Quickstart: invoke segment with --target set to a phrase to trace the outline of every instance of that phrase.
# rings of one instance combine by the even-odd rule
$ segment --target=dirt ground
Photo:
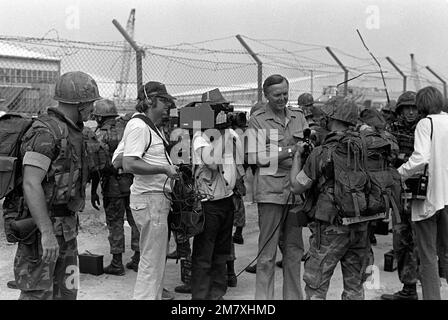
[[[126,270],[126,276],[116,276],[106,275],[96,276],[85,274],[80,274],[80,287],[77,299],[84,300],[122,300],[131,299],[137,273],[131,270]],[[90,201],[87,202],[86,210],[80,214],[80,230],[78,238],[79,254],[88,251],[95,254],[104,255],[104,265],[108,264],[111,259],[107,237],[108,233],[105,223],[104,211],[95,211],[90,205]],[[391,249],[392,234],[387,236],[377,235],[378,244],[373,248],[375,257],[375,267],[376,275],[375,280],[365,285],[366,299],[371,300],[379,299],[380,294],[394,292],[402,288],[396,272],[387,272],[383,271],[384,253]],[[257,209],[248,195],[245,200],[247,225],[243,231],[244,245],[235,245],[237,259],[235,263],[235,268],[237,273],[245,268],[252,260],[256,256],[258,236]],[[3,221],[0,221],[0,300],[14,300],[18,298],[20,291],[8,289],[5,282],[13,279],[13,261],[17,245],[7,243],[4,234]],[[229,288],[225,298],[227,300],[241,299],[250,300],[254,298],[255,288],[255,275],[244,272],[238,277],[238,284],[236,288]],[[173,292],[175,287],[180,284],[180,264],[173,260],[167,260],[164,287]],[[342,275],[339,265],[333,276],[327,298],[334,300],[339,300],[342,292]],[[282,299],[282,273],[280,268],[276,268],[275,299]],[[126,263],[132,254],[130,247],[130,229],[127,225],[125,229],[127,250],[124,255],[123,259]],[[448,299],[448,286],[446,281],[442,281],[442,299]],[[308,239],[310,233],[308,229],[304,228],[303,234],[305,249],[309,248]],[[183,300],[190,299],[190,295],[180,294],[175,293],[175,300]],[[170,252],[176,246],[171,241]],[[421,288],[419,284],[418,291],[421,299]],[[279,252],[277,260],[281,259]]]

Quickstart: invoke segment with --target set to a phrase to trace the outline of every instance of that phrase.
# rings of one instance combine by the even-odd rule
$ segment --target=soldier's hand
[[[100,210],[99,208],[100,204],[100,200],[98,194],[96,193],[92,193],[91,196],[91,203],[92,207],[96,209],[96,210]]]
[[[169,178],[174,178],[174,179],[178,178],[178,170],[179,170],[178,166],[174,165],[168,165],[170,166],[166,166],[166,173]]]
[[[59,255],[59,246],[56,238],[53,232],[44,232],[41,236],[41,243],[43,252],[42,256],[42,260],[47,263],[54,262],[56,261]]]

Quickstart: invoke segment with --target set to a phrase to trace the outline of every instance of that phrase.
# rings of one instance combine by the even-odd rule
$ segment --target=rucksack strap
[[[400,212],[398,206],[395,201],[394,197],[392,195],[390,190],[389,189],[386,191],[389,198],[391,204],[392,206],[392,210],[396,220],[396,225],[401,224],[402,220],[401,222]],[[385,202],[388,204],[390,202]]]
[[[60,126],[58,121],[47,115],[39,117],[35,119],[47,127],[56,139],[60,146],[59,153],[58,157],[67,158],[68,154],[68,129],[65,127],[63,128]],[[73,184],[73,180],[75,168],[75,159],[73,154],[70,158],[70,166],[69,173],[68,188],[66,198],[67,203],[70,199]],[[62,174],[59,180],[55,182],[53,190],[53,195],[49,203],[49,207],[53,207],[52,206],[56,198],[57,191],[62,184]]]

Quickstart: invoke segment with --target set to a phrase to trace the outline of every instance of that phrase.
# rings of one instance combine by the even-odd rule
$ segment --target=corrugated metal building
[[[60,70],[61,62],[59,58],[53,57],[21,47],[0,41],[0,110],[25,113],[36,113],[55,103],[52,99],[55,83],[60,75]]]

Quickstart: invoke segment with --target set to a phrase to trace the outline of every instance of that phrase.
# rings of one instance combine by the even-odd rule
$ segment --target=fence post
[[[310,87],[311,95],[314,95],[314,74],[312,68],[310,71]]]
[[[143,48],[139,47],[129,34],[126,31],[119,23],[116,19],[113,19],[112,22],[114,25],[123,36],[129,43],[136,53],[136,58],[137,80],[137,95],[139,89],[142,85],[143,83],[142,70],[142,57],[144,56],[145,52]]]
[[[330,47],[327,46],[326,49],[332,57],[338,64],[342,69],[344,72],[344,96],[347,96],[348,92],[348,70],[342,63],[338,58],[333,52]]]
[[[252,50],[240,35],[236,35],[236,38],[252,57],[255,61],[257,64],[257,74],[258,72],[257,80],[258,86],[257,90],[258,94],[258,102],[262,102],[262,62],[259,58]]]
[[[442,82],[443,86],[443,91],[444,97],[446,100],[447,96],[447,88],[446,81],[436,73],[428,66],[426,66],[426,69],[431,73],[439,80]]]
[[[395,69],[403,78],[403,92],[407,91],[406,90],[407,82],[407,77],[398,67],[393,61],[390,57],[386,57],[386,59]]]

